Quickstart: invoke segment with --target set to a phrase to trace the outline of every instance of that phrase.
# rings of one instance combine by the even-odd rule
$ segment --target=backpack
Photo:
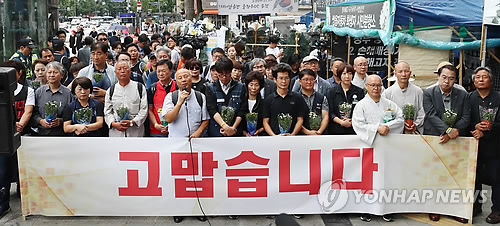
[[[203,99],[201,93],[201,92],[194,90],[191,91],[195,91],[195,96],[198,103],[201,108],[203,107]],[[175,106],[177,104],[179,93],[177,89],[176,91],[172,92],[172,102],[174,105]]]
[[[142,84],[137,82],[137,87],[139,94],[139,95],[142,100],[143,88]],[[114,93],[115,85],[114,83],[110,88],[110,91],[109,100],[112,100],[112,97]]]

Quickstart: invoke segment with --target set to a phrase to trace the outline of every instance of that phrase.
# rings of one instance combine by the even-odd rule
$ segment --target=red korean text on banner
[[[148,180],[147,187],[143,188],[139,187],[139,177],[138,170],[127,170],[127,187],[119,187],[119,196],[162,196],[162,189],[159,185],[160,171],[159,152],[119,152],[119,161],[147,161],[148,167]]]
[[[378,171],[378,164],[374,163],[373,156],[373,148],[363,148],[362,150],[363,154],[362,159],[362,172],[361,181],[357,182],[345,182],[345,189],[350,190],[360,190],[364,194],[373,194],[373,173]],[[332,160],[333,166],[332,181],[343,180],[344,168],[344,158],[349,157],[360,157],[361,149],[332,149]]]
[[[266,177],[266,178],[256,178],[255,182],[243,182],[238,179],[228,179],[228,198],[255,197],[267,197],[267,178],[269,176],[269,168],[261,168],[250,168],[230,169],[226,169],[226,177]],[[245,163],[247,161],[257,165],[267,166],[270,159],[263,158],[257,155],[252,151],[242,151],[239,155],[231,159],[225,160],[228,167],[233,167]],[[252,191],[242,191],[242,189],[252,189]]]
[[[291,164],[290,160],[291,156],[291,152],[288,150],[279,151],[279,192],[301,192],[308,191],[310,195],[314,195],[318,194],[321,184],[321,150],[310,150],[309,169],[309,174],[310,180],[309,184],[292,184],[290,179],[291,175]]]
[[[214,198],[214,186],[213,173],[214,169],[218,168],[218,161],[213,161],[213,152],[202,152],[202,179],[193,181],[193,175],[195,176],[199,175],[198,168],[198,153],[183,152],[181,153],[171,153],[171,168],[172,176],[177,176],[175,179],[175,198],[196,198],[198,192],[198,197],[203,198]],[[185,178],[178,178],[179,175]],[[182,166],[184,162],[186,166]]]

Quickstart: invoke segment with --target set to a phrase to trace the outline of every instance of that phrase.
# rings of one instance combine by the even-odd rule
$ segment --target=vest
[[[322,117],[322,105],[324,97],[325,96],[318,92],[314,92],[314,96],[313,103],[311,107],[310,112],[315,112],[318,116]],[[303,122],[304,127],[305,127],[310,130],[309,123],[309,118],[308,114],[305,118],[304,116],[304,124]]]
[[[16,122],[19,122],[21,118],[24,113],[25,109],[25,105],[28,94],[28,87],[23,85],[23,86],[20,92],[15,97],[15,102],[16,118]]]
[[[242,83],[238,82],[234,86],[230,88],[230,90],[227,95],[231,95],[228,103],[226,105],[226,95],[223,91],[216,88],[218,82],[213,82],[208,85],[208,89],[215,95],[217,100],[224,99],[224,102],[217,101],[218,112],[221,113],[222,106],[226,106],[234,108],[235,113],[239,112],[241,104],[241,93],[244,87]],[[209,129],[208,133],[210,137],[218,137],[222,136],[220,133],[220,126],[212,117],[210,120]],[[242,132],[238,129],[237,135]],[[232,125],[232,121],[230,124]]]
[[[172,81],[171,87],[169,91],[167,92],[164,88],[161,82],[155,82],[152,86],[151,90],[153,95],[153,109],[154,113],[157,123],[161,124],[161,119],[160,121],[159,113],[161,113],[165,97],[170,92],[172,92],[176,90],[176,85],[175,81]],[[169,133],[163,133],[159,130],[156,129],[152,123],[151,122],[150,130],[151,134],[157,134],[166,135]],[[152,88],[155,87],[154,89]]]
[[[28,79],[32,79],[34,75],[33,76],[32,66],[33,62],[38,59],[38,56],[36,54],[32,54],[31,58],[23,55],[18,51],[16,51],[11,57],[9,60],[15,60],[15,58],[19,59],[20,62],[23,63],[24,67],[23,73],[25,74],[25,78]]]

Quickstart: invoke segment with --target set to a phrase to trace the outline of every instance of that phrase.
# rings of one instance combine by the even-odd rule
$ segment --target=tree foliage
[[[130,12],[137,12],[137,0],[130,0],[130,7],[128,10],[127,2],[115,2],[111,0],[60,0],[59,11],[61,16],[75,16],[75,11],[77,16],[83,16],[104,15],[116,16],[120,13]],[[150,13],[159,13],[159,8],[161,13],[172,12],[175,6],[175,0],[142,0],[142,12]],[[161,5],[158,8],[158,2]]]

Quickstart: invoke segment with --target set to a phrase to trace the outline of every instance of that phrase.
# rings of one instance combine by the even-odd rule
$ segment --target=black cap
[[[156,60],[157,57],[155,52],[151,52],[148,56],[148,59],[155,58]]]
[[[62,40],[58,39],[53,39],[52,42],[53,49],[56,51],[63,49],[64,43]]]
[[[22,38],[24,39],[19,40],[18,44],[20,48],[22,46],[27,47],[32,49],[37,48],[37,47],[31,39],[27,38]]]

